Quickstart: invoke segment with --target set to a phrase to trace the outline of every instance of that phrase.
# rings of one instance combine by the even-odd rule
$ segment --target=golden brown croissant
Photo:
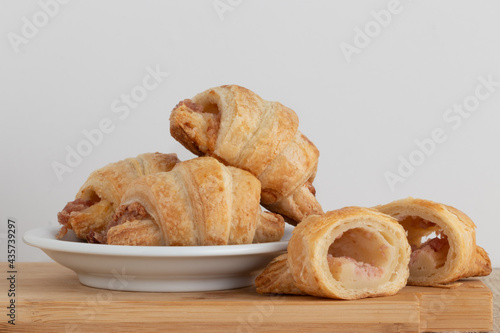
[[[141,176],[159,172],[170,171],[179,161],[176,154],[147,153],[139,155],[135,158],[130,158],[117,162],[109,164],[91,173],[87,180],[79,190],[74,201],[69,202],[62,211],[58,213],[58,220],[62,227],[57,237],[60,238],[64,236],[68,229],[73,229],[77,237],[82,239],[86,239],[94,233],[99,233],[105,231],[107,226],[120,202],[122,197],[130,183]]]
[[[249,171],[261,181],[262,186],[261,203],[268,209],[283,215],[293,224],[300,222],[305,216],[322,213],[321,207],[315,197],[315,190],[312,185],[317,169],[319,150],[298,129],[298,118],[294,111],[277,102],[266,101],[246,88],[234,85],[213,88],[197,95],[193,99],[180,102],[172,112],[170,119],[170,129],[172,136],[194,154],[212,156],[229,165]]]
[[[132,184],[122,198],[122,204],[115,215],[107,234],[107,243],[117,245],[161,245],[184,246],[246,244],[254,242],[267,242],[280,240],[284,232],[284,219],[276,214],[262,212],[259,203],[261,187],[259,181],[250,173],[240,169],[225,166],[212,157],[202,157],[179,163],[169,172],[158,173],[143,177]]]
[[[316,215],[305,218],[295,229],[288,245],[288,253],[275,258],[256,279],[257,293],[268,293],[305,294],[322,297],[346,299],[392,295],[405,286],[409,274],[408,265],[411,251],[403,228],[392,217],[367,208],[347,207],[342,209],[328,212],[323,215]]]
[[[397,219],[407,232],[409,242],[413,250],[410,263],[410,276],[407,284],[426,286],[436,286],[455,281],[462,278],[477,276],[484,276],[490,274],[492,269],[490,260],[484,249],[476,245],[475,230],[475,225],[467,215],[455,208],[427,200],[407,198],[374,208]]]

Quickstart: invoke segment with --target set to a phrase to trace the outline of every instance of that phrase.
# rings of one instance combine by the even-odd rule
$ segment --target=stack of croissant
[[[57,237],[62,238],[71,228],[77,237],[92,243],[143,246],[180,246],[244,244],[279,241],[283,235],[285,222],[296,225],[286,253],[274,259],[256,280],[257,292],[264,294],[269,293],[306,294],[330,298],[353,299],[394,294],[405,285],[444,286],[461,278],[486,275],[491,272],[491,263],[485,251],[475,243],[475,224],[463,213],[452,207],[424,200],[410,198],[371,208],[349,207],[325,213],[316,199],[313,184],[318,164],[319,151],[311,141],[298,130],[298,118],[294,111],[277,102],[266,101],[248,89],[233,85],[213,88],[180,102],[170,115],[170,132],[177,141],[199,157],[181,163],[175,154],[147,153],[110,164],[93,172],[78,192],[75,199],[67,204],[57,217],[62,227]]]

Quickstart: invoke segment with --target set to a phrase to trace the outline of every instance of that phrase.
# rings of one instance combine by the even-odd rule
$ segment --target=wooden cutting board
[[[4,273],[2,279],[0,332],[127,332],[150,331],[231,332],[285,331],[292,332],[397,332],[460,331],[488,331],[492,329],[492,293],[478,278],[461,281],[462,285],[454,289],[418,287],[406,287],[395,296],[349,301],[334,300],[303,296],[264,296],[256,294],[254,287],[225,291],[185,293],[153,293],[112,291],[90,288],[80,284],[75,273],[55,263],[16,263],[16,326],[7,324],[6,307],[11,298],[6,294],[9,287],[5,276],[8,269],[6,263],[2,263],[1,268]]]

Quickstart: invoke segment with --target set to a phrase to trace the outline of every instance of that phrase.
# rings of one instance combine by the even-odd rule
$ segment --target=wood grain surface
[[[306,296],[264,296],[256,294],[254,287],[223,291],[187,293],[159,293],[125,292],[94,289],[80,284],[75,273],[55,263],[17,263],[16,286],[16,326],[7,323],[8,286],[6,277],[2,279],[2,291],[0,298],[3,309],[0,332],[86,332],[95,331],[106,332],[179,331],[202,332],[276,332],[280,331],[299,332],[413,332],[448,331],[490,331],[493,327],[492,309],[492,291],[479,279],[465,279],[460,287],[453,289],[418,287],[406,287],[394,296],[348,301],[332,300]],[[491,277],[494,282],[493,290],[498,291],[498,278]],[[5,276],[8,269],[5,262],[0,267]],[[494,324],[499,325],[497,316]]]

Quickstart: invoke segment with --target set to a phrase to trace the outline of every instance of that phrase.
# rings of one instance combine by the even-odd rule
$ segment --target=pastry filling
[[[107,226],[106,230],[100,233],[93,232],[89,233],[87,240],[91,243],[96,243],[107,244],[107,232],[112,228],[119,225],[123,224],[128,221],[141,220],[154,220],[151,216],[146,210],[140,203],[135,202],[128,205],[124,205],[119,207],[113,216],[112,219]]]
[[[201,113],[203,112],[203,107],[193,102],[189,99],[186,99],[178,103],[174,109],[175,109],[183,105],[187,105],[186,106],[193,111]]]
[[[60,239],[67,233],[68,229],[73,229],[77,237],[84,239],[88,237],[88,233],[93,231],[100,232],[105,229],[107,224],[110,220],[112,215],[113,209],[112,203],[104,199],[101,199],[94,191],[90,191],[84,194],[83,198],[79,198],[67,203],[61,212],[58,213],[58,221],[62,226],[56,237]]]
[[[417,216],[408,216],[400,219],[400,222],[408,233],[408,240],[412,248],[412,252],[410,262],[410,274],[415,277],[422,276],[428,276],[435,273],[436,270],[444,266],[446,262],[449,249],[449,244],[448,239],[443,230],[436,224]]]
[[[96,196],[89,199],[84,199],[80,198],[73,201],[68,202],[61,212],[57,214],[58,221],[62,226],[56,238],[62,238],[67,233],[68,229],[72,229],[72,224],[71,226],[70,220],[71,216],[79,213],[86,210],[94,205],[100,201],[100,198]]]
[[[387,278],[389,270],[393,248],[381,234],[377,232],[359,228],[355,228],[346,231],[336,238],[329,248],[327,258],[328,265],[333,278],[342,283],[345,288],[353,289],[372,288],[377,286]]]
[[[154,220],[151,216],[141,204],[136,202],[130,204],[119,207],[114,215],[112,220],[108,226],[108,230],[115,226],[120,225],[128,221],[137,220]]]
[[[198,104],[189,99],[186,99],[180,102],[179,102],[175,108],[177,108],[183,105],[187,106],[190,109],[195,112],[200,113],[211,114],[211,115],[219,117],[220,113],[218,105],[215,103],[210,103]]]
[[[88,208],[96,203],[100,201],[100,199],[96,201],[92,200],[87,200],[79,198],[73,201],[67,203],[63,210],[57,214],[58,221],[61,225],[66,226],[68,226],[68,224],[71,214],[80,212]]]
[[[200,123],[195,122],[193,123],[187,122],[183,123],[184,131],[190,139],[197,143],[199,150],[204,153],[214,150],[220,125],[221,116],[219,108],[217,104],[208,102],[202,104],[198,104],[189,99],[186,99],[178,103],[177,108],[183,105],[187,106],[192,111],[202,116],[204,122]],[[204,132],[204,136],[200,134]]]

